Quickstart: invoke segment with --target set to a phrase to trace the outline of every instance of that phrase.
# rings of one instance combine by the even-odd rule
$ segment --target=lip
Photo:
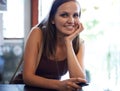
[[[72,30],[74,29],[74,25],[69,25],[65,26],[67,29]]]

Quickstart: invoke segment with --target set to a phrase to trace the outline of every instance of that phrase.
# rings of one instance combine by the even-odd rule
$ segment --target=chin
[[[66,33],[66,35],[70,35],[74,33],[76,31],[70,31]]]
[[[70,34],[64,34],[64,36],[68,36],[72,34],[73,33],[68,33]]]
[[[65,36],[68,36],[74,33],[75,31],[72,30],[72,31],[60,32],[59,33]]]

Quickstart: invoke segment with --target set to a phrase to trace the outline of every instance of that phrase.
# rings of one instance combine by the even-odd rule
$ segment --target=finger
[[[76,84],[76,83],[75,81],[72,85],[72,87],[73,87],[77,89],[81,89],[82,87]]]
[[[73,82],[77,80],[79,78],[70,78],[69,80]]]
[[[69,85],[66,91],[77,91],[77,89],[70,86]]]
[[[79,29],[79,24],[77,22],[75,25],[75,30]]]
[[[68,85],[68,89],[72,89],[70,90],[75,91],[77,89],[81,89],[82,87],[78,85],[74,82],[70,82]]]
[[[72,87],[70,86],[67,86],[67,91],[73,91],[76,90]]]
[[[70,81],[76,83],[81,82],[85,82],[86,83],[87,82],[86,79],[80,78],[73,78],[69,79]]]
[[[81,23],[79,23],[79,27],[78,28],[79,32],[80,32],[84,30],[83,24]]]
[[[75,79],[79,82],[85,82],[86,83],[87,82],[86,79],[80,78]]]
[[[80,25],[81,30],[84,30],[83,24],[81,22]]]

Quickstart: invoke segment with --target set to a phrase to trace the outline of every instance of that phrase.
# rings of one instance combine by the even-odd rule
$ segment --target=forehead
[[[67,2],[63,4],[60,6],[59,7],[57,10],[59,12],[79,12],[80,11],[80,7],[78,3],[73,1],[68,1],[70,2]]]

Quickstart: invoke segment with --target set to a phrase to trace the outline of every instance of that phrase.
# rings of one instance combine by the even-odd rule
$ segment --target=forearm
[[[70,73],[70,77],[78,77],[85,78],[85,74],[84,69],[80,64],[75,53],[73,48],[72,43],[68,43],[70,42],[66,43],[67,51],[68,67],[69,73]]]
[[[24,77],[25,84],[32,86],[43,88],[51,89],[55,89],[58,90],[59,88],[60,81],[59,80],[49,79],[35,75],[30,75],[32,76],[28,75],[30,76]]]

